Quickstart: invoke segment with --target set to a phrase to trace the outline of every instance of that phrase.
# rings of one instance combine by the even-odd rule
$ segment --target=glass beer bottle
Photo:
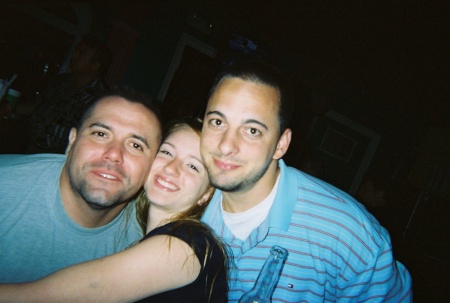
[[[242,296],[238,303],[267,303],[271,302],[271,297],[274,291],[276,285],[279,279],[280,274],[284,263],[287,258],[288,254],[287,250],[279,246],[276,245],[271,248],[270,254],[268,258],[262,268],[257,279],[253,288]]]

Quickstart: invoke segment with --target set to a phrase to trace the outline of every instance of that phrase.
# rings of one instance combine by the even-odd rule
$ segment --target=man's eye
[[[138,149],[138,150],[143,151],[144,150],[142,146],[143,145],[141,145],[137,143],[132,143],[133,148]]]
[[[106,137],[106,134],[104,132],[96,131],[98,132],[94,132],[93,134],[100,137]]]
[[[248,134],[254,137],[260,136],[261,134],[261,133],[258,129],[254,128],[249,128],[247,131]]]
[[[221,126],[223,124],[222,120],[216,119],[211,119],[210,122],[211,125],[216,126]]]

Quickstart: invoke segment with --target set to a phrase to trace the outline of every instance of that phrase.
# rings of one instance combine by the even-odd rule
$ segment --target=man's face
[[[75,48],[70,60],[70,68],[73,73],[94,73],[98,71],[99,67],[99,63],[95,62],[93,58],[95,57],[96,50],[92,48],[83,41],[75,47]]]
[[[202,131],[201,144],[201,153],[208,171],[211,182],[214,186],[228,192],[235,192],[251,189],[258,182],[270,184],[273,180],[267,180],[266,171],[271,166],[276,166],[276,160],[282,157],[287,149],[290,139],[286,141],[284,133],[279,140],[279,124],[278,120],[279,100],[279,93],[277,89],[272,87],[242,80],[238,78],[230,78],[222,80],[208,102]]]
[[[141,188],[148,174],[152,162],[159,147],[160,127],[156,116],[141,104],[129,102],[119,97],[106,97],[97,104],[90,115],[78,131],[72,129],[66,154],[67,160],[65,171],[69,175],[70,185],[62,184],[62,191],[66,187],[74,199],[81,198],[93,208],[100,209],[109,208],[127,201]]]

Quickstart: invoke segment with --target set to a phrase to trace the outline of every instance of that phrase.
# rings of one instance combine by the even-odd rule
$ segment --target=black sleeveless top
[[[174,302],[218,303],[227,302],[227,280],[226,269],[224,266],[224,256],[215,238],[211,235],[211,231],[202,223],[189,222],[188,224],[178,224],[173,222],[154,229],[145,236],[142,241],[156,235],[169,235],[178,238],[182,240],[192,247],[192,243],[194,243],[194,251],[200,263],[201,268],[199,275],[192,283],[180,288],[161,293],[138,301],[139,302],[159,302],[163,303]]]

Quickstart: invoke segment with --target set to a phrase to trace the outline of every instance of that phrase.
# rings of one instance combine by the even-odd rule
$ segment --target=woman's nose
[[[180,170],[180,164],[178,160],[176,159],[172,159],[171,161],[167,162],[165,166],[164,165],[164,170],[167,174],[172,175],[178,175]]]

